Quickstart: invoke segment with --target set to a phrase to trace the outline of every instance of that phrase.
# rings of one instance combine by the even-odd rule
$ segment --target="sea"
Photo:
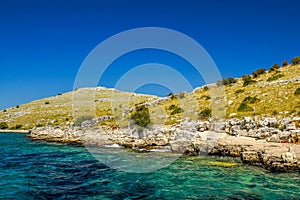
[[[25,134],[9,133],[0,133],[0,199],[107,199],[230,199],[300,199],[300,173],[273,173],[258,166],[243,165],[239,159],[202,156],[195,157],[181,156],[166,167],[145,173],[136,173],[114,169],[95,158],[84,146],[51,143],[30,140]],[[111,151],[118,152],[120,147],[114,148],[110,147]],[[140,156],[146,155],[142,152]]]

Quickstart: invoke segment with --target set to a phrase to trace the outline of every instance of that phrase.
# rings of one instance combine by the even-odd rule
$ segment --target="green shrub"
[[[175,99],[176,97],[173,93],[169,93],[167,96],[171,99]]]
[[[253,104],[259,101],[259,100],[257,97],[253,97],[247,96],[241,103],[239,107],[238,108],[238,112],[247,112],[255,110],[247,104]]]
[[[0,129],[7,129],[8,127],[7,123],[5,122],[0,122]]]
[[[239,89],[235,91],[235,94],[243,93],[245,90],[243,89]]]
[[[272,115],[277,115],[278,113],[278,111],[277,110],[273,110]]]
[[[15,130],[19,129],[23,126],[20,124],[19,124],[15,125],[15,126],[10,128],[10,129]]]
[[[137,107],[133,113],[131,114],[131,118],[134,122],[137,125],[141,127],[145,127],[149,125],[151,121],[150,122],[150,117],[149,110],[146,106],[142,105],[142,106]]]
[[[92,120],[94,118],[91,116],[82,116],[78,118],[77,118],[74,123],[76,127],[77,126],[81,126],[82,122],[89,120]]]
[[[225,78],[221,80],[218,80],[216,84],[219,86],[224,85],[228,85],[236,83],[238,81],[234,78],[230,77],[229,78]]]
[[[19,108],[19,105],[17,105],[16,108]]]
[[[173,111],[169,114],[173,115],[184,112],[185,111],[181,108],[173,104],[169,106],[168,110],[172,110]]]
[[[288,61],[283,61],[282,66],[283,67],[288,65]]]
[[[207,118],[211,117],[211,113],[212,113],[211,109],[206,108],[199,113],[199,118],[202,119],[209,119]]]
[[[270,72],[275,71],[279,69],[280,69],[280,65],[276,64],[275,64],[270,68],[269,72],[270,70]]]
[[[173,115],[178,114],[184,112],[184,110],[182,108],[178,107],[176,108],[169,114]]]
[[[176,108],[177,106],[173,104],[169,106],[168,109],[168,110],[172,110]]]
[[[208,100],[212,98],[208,95],[204,95],[200,97],[202,98],[200,99],[203,99]]]
[[[249,106],[248,105],[246,102],[242,102],[238,108],[238,112],[247,112],[255,110],[251,107]]]
[[[253,104],[259,101],[259,100],[256,96],[254,97],[248,96],[241,102],[250,103],[248,104]]]
[[[268,82],[271,82],[277,80],[285,75],[281,74],[276,74],[272,76],[267,79]]]
[[[294,93],[296,95],[300,95],[300,88],[297,88]]]
[[[3,112],[7,112],[6,108],[4,111],[3,109]]]
[[[47,101],[48,102],[45,102],[46,105],[51,103]]]
[[[296,57],[291,60],[293,66],[294,65],[300,64],[300,57],[298,56]]]
[[[250,77],[252,76],[246,75],[245,75],[242,77],[244,82],[243,85],[243,87],[253,84],[254,84],[257,82]]]
[[[208,91],[209,90],[208,86],[204,86],[203,89],[204,91]]]
[[[265,68],[261,68],[253,72],[252,73],[253,77],[256,78],[260,75],[265,73],[266,69],[265,71]]]

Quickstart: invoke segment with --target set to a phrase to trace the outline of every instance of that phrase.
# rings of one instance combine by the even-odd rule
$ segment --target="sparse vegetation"
[[[255,110],[253,108],[249,106],[246,102],[242,102],[238,108],[238,112],[249,112]]]
[[[288,66],[288,61],[283,61],[282,66],[283,67]]]
[[[252,73],[253,78],[256,78],[260,75],[264,74],[266,72],[265,68],[261,68],[253,72]]]
[[[175,99],[176,97],[173,93],[169,93],[167,96],[171,99]]]
[[[245,90],[243,89],[239,89],[235,91],[235,94],[243,93]]]
[[[242,77],[244,82],[243,83],[243,87],[245,87],[249,85],[255,84],[257,82],[250,77],[252,76],[246,75],[245,75]]]
[[[5,122],[0,122],[0,129],[4,130],[2,129],[8,129],[8,124]]]
[[[19,108],[19,105],[17,105],[16,108]]]
[[[297,88],[294,93],[296,95],[300,95],[300,88]]]
[[[296,65],[300,64],[300,56],[298,56],[296,57],[291,60],[292,64],[292,65]]]
[[[50,104],[50,102],[46,101],[48,102],[45,102],[46,105]]]
[[[241,103],[239,107],[238,108],[238,112],[249,112],[255,110],[250,106],[247,104],[253,104],[259,101],[259,99],[255,96],[256,97],[247,96]]]
[[[206,108],[199,113],[199,118],[203,120],[204,119],[209,119],[207,118],[211,117],[211,113],[212,113],[211,109],[207,108]]]
[[[21,129],[22,125],[20,124],[18,124],[12,127],[10,127],[10,130],[16,130]]]
[[[7,122],[8,127],[14,127],[18,124],[22,124],[22,129],[29,129],[39,125],[44,126],[49,125],[58,126],[67,124],[67,117],[70,125],[75,124],[76,118],[73,120],[73,114],[79,114],[87,116],[91,115],[97,117],[108,115],[121,117],[125,111],[137,106],[142,105],[140,103],[155,102],[159,97],[145,95],[141,95],[117,91],[105,88],[97,88],[96,91],[86,88],[80,88],[75,92],[82,92],[83,96],[90,96],[91,92],[95,92],[95,97],[98,101],[95,104],[96,111],[91,114],[91,110],[86,110],[84,103],[82,107],[72,107],[72,92],[65,93],[60,96],[51,97],[38,100],[25,104],[20,105],[19,110],[15,107],[9,108],[0,112],[0,121]],[[231,113],[236,113],[236,117],[249,116],[267,116],[276,115],[276,117],[290,116],[291,117],[300,116],[300,98],[298,98],[300,91],[296,92],[299,87],[298,82],[289,81],[282,83],[270,84],[266,83],[267,79],[274,75],[283,74],[285,80],[296,80],[300,75],[300,69],[299,65],[292,65],[288,64],[285,68],[280,68],[280,73],[276,74],[276,71],[272,73],[266,73],[259,76],[256,80],[251,75],[243,76],[243,79],[236,79],[237,83],[224,87],[226,94],[226,98],[231,102],[226,104],[226,110],[228,118]],[[184,98],[180,100],[185,107],[181,107],[184,111],[184,115],[181,113],[178,114],[181,110],[174,111],[174,115],[170,115],[176,107],[170,110],[168,109],[172,104],[179,106],[179,102],[178,94],[170,94],[171,98],[152,104],[151,107],[146,107],[152,112],[159,107],[163,107],[169,115],[166,120],[160,120],[167,124],[174,124],[179,123],[183,116],[189,117],[193,120],[199,118],[200,112],[206,108],[210,108],[217,99],[213,99],[217,93],[214,91],[222,88],[211,85],[203,88],[192,93],[186,93]],[[254,110],[251,112],[236,112],[242,102],[247,96],[255,97],[261,100],[257,103],[252,104],[246,102],[247,106],[251,106],[253,109],[246,109],[241,106],[240,110]],[[107,120],[101,124],[114,127],[116,123],[115,120]],[[113,111],[112,102],[115,102],[117,110]],[[111,97],[118,95],[118,102]],[[154,119],[151,123],[155,124],[157,123]],[[45,102],[51,103],[45,106]],[[211,96],[212,100],[206,100],[210,98]],[[130,118],[130,114],[126,117]]]
[[[204,92],[205,91],[208,91],[209,89],[207,85],[203,87]]]
[[[212,98],[208,95],[204,95],[200,97],[202,98],[200,99],[203,99],[208,100]]]
[[[173,111],[169,114],[173,115],[184,112],[185,111],[181,108],[173,104],[170,106],[169,106],[168,110],[172,110]]]
[[[168,109],[168,110],[172,110],[176,108],[177,106],[173,104],[169,106]]]
[[[280,69],[280,65],[279,64],[275,64],[270,68],[269,72],[272,72],[277,70]]]
[[[176,108],[169,114],[173,115],[178,114],[184,112],[184,110],[182,108],[178,107]]]
[[[135,122],[134,123],[137,125],[141,127],[145,127],[149,125],[151,121],[150,122],[150,117],[149,110],[146,106],[142,105],[138,107],[133,112],[131,115],[131,119]]]
[[[248,104],[253,104],[259,101],[259,100],[256,96],[254,97],[248,96],[241,102],[250,103]]]
[[[229,78],[225,78],[221,80],[218,80],[216,84],[219,86],[224,85],[228,85],[236,83],[238,81],[234,78],[230,77]]]
[[[281,74],[276,74],[272,76],[267,79],[268,82],[271,82],[277,80],[285,75]]]

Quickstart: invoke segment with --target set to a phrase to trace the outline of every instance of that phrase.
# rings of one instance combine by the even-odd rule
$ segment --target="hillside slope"
[[[300,86],[300,65],[289,65],[272,71],[263,73],[254,78],[253,75],[249,77],[250,81],[250,85],[244,85],[245,78],[237,78],[235,83],[227,84],[224,86],[212,86],[197,88],[191,93],[182,93],[164,98],[148,95],[144,95],[118,91],[101,87],[95,88],[82,88],[75,91],[66,93],[51,97],[42,99],[0,111],[0,122],[7,122],[9,129],[30,129],[37,126],[44,126],[73,125],[80,116],[76,116],[76,109],[81,109],[77,104],[74,108],[73,94],[80,93],[83,99],[92,96],[93,105],[95,105],[93,112],[88,114],[81,114],[81,115],[93,117],[110,116],[115,116],[115,119],[110,119],[101,123],[100,125],[119,126],[120,122],[115,120],[125,117],[129,118],[131,109],[139,105],[146,105],[149,109],[152,124],[158,123],[171,124],[177,123],[183,118],[188,117],[192,119],[199,118],[204,120],[211,116],[212,106],[218,101],[218,97],[213,97],[216,89],[222,87],[225,92],[225,104],[226,118],[249,116],[255,116],[259,117],[268,116],[274,116],[277,118],[300,116],[300,96],[294,93]],[[83,104],[81,108],[86,109]]]

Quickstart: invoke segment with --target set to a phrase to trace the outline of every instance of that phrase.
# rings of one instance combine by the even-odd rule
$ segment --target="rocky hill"
[[[54,126],[72,126],[80,123],[86,119],[98,118],[97,124],[113,127],[121,126],[127,122],[122,123],[121,117],[132,121],[132,112],[138,107],[145,106],[149,112],[150,117],[148,121],[153,125],[158,123],[170,125],[180,123],[184,118],[207,120],[210,116],[214,117],[218,111],[223,112],[223,117],[228,118],[241,118],[244,116],[251,116],[260,119],[263,117],[273,117],[280,119],[287,117],[291,118],[300,116],[300,64],[294,64],[281,67],[277,65],[272,66],[269,71],[262,69],[255,71],[250,75],[246,75],[241,78],[228,78],[218,81],[216,85],[203,86],[194,90],[192,93],[187,93],[171,94],[167,97],[161,98],[155,96],[130,93],[100,87],[94,88],[81,88],[75,91],[66,93],[20,105],[0,111],[0,123],[8,125],[0,127],[3,129],[31,129],[35,127]],[[85,98],[89,98],[90,107],[86,108]],[[219,96],[215,95],[220,88],[224,92]],[[82,105],[75,103],[80,101]],[[216,105],[222,106],[216,109]]]

